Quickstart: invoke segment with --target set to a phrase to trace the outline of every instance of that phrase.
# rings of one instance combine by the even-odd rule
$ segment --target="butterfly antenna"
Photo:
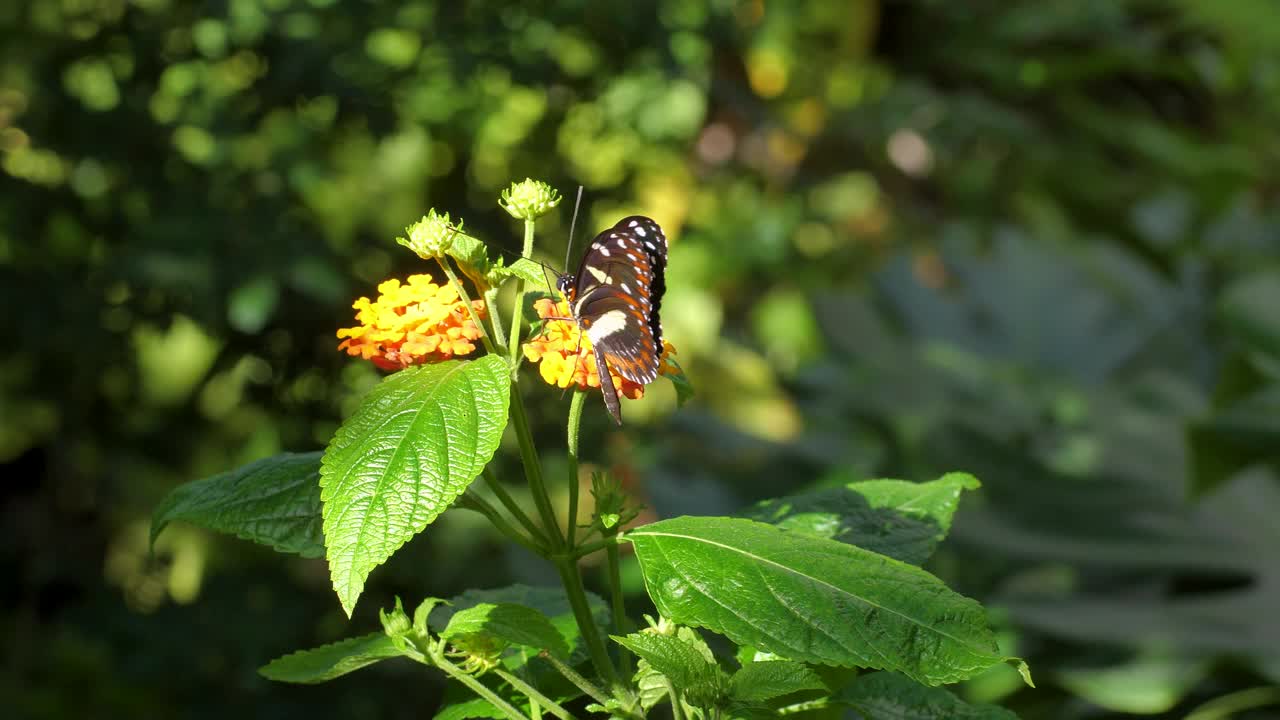
[[[571,255],[574,234],[576,226],[576,220],[579,210],[583,192],[583,186],[579,185],[577,189],[574,212],[572,217],[564,265],[564,272],[568,273],[570,255]]]

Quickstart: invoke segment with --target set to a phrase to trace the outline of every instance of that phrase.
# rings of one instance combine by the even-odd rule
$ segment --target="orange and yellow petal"
[[[393,278],[379,284],[377,299],[361,297],[352,304],[359,326],[337,330],[337,337],[343,340],[337,348],[353,356],[369,360],[382,369],[395,370],[419,364],[441,361],[474,353],[481,332],[452,284],[438,285],[426,273],[408,276],[405,282]],[[482,301],[473,301],[472,308],[477,318],[485,318],[485,307]]]
[[[600,376],[590,341],[580,330],[576,322],[549,318],[571,318],[571,312],[567,302],[542,298],[534,302],[534,309],[544,321],[541,331],[522,346],[526,359],[538,364],[541,377],[549,384],[561,388],[573,387],[577,389],[600,388]],[[644,386],[622,377],[610,369],[610,374],[620,394],[630,399],[638,399],[644,395]],[[679,372],[665,360],[676,351],[670,343],[665,342],[659,373],[669,375]]]

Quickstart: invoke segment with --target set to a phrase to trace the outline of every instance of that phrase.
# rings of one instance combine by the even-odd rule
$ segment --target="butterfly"
[[[628,216],[597,235],[590,244],[575,273],[559,275],[557,285],[568,301],[573,320],[591,342],[599,374],[605,406],[615,421],[621,426],[621,413],[617,389],[607,368],[612,368],[618,375],[643,386],[657,379],[663,345],[662,330],[659,312],[665,285],[664,273],[667,259],[666,237],[655,220],[642,216]]]

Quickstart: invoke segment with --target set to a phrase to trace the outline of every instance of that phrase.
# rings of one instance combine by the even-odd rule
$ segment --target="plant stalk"
[[[625,635],[628,631],[628,626],[621,583],[620,568],[620,555],[615,532],[609,539],[614,540],[605,546],[607,563],[614,631],[618,636]],[[624,648],[619,657],[623,678],[631,675],[630,659],[630,653]]]
[[[559,572],[585,645],[590,656],[593,666],[604,682],[616,692],[619,685],[619,677],[598,629],[593,620],[576,560],[562,556],[556,558],[556,565]]]
[[[665,683],[671,703],[673,720],[684,720],[683,706],[678,692],[675,687],[673,682],[669,678],[665,678]]]
[[[443,269],[457,293],[463,301],[467,311],[480,333],[482,342],[488,353],[496,353],[495,347],[484,324],[476,314],[469,295],[457,276],[448,260],[447,256],[436,257],[437,262]]]
[[[574,391],[571,401],[568,419],[567,438],[568,491],[569,497],[566,547],[572,552],[575,548],[579,499],[579,435],[582,413],[587,393],[579,389]]]
[[[511,720],[528,720],[527,716],[521,712],[474,677],[463,671],[444,657],[442,653],[433,652],[430,656],[433,663],[452,678],[460,682],[491,704]]]
[[[494,286],[485,291],[483,296],[486,306],[495,343],[501,353],[505,353],[507,349],[507,343],[502,325],[497,301],[500,288]]]
[[[517,278],[515,302],[512,312],[512,319],[508,345],[513,372],[519,369],[519,352],[521,328],[523,321],[523,303],[525,292],[525,279]],[[527,218],[524,222],[524,235],[522,251],[522,258],[527,259],[531,258],[533,247],[535,222]]]
[[[476,511],[483,515],[505,536],[521,545],[535,554],[542,555],[546,554],[546,548],[539,543],[523,535],[509,524],[501,515],[498,510],[481,497],[473,492],[469,492],[460,499],[460,505]]]
[[[486,466],[483,472],[483,477],[487,485],[507,510],[525,529],[535,541],[545,546],[549,544],[543,531],[524,511],[495,475],[490,466]]]
[[[558,521],[546,488],[523,401],[517,385],[513,382],[510,406],[511,421],[516,433],[525,474],[549,542],[549,550],[558,551],[563,549],[564,539],[560,531]]]
[[[518,691],[527,696],[534,705],[544,707],[548,712],[561,720],[577,720],[574,716],[560,705],[517,676],[500,668],[491,670]]]

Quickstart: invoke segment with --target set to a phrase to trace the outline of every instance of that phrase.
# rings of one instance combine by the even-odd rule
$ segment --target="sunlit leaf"
[[[445,510],[469,485],[492,457],[506,424],[510,384],[506,360],[493,354],[474,361],[452,361],[404,370],[389,377],[371,391],[354,414],[341,427],[325,454],[321,471],[325,539],[333,585],[346,612],[350,613],[364,586],[367,575]]]
[[[313,684],[324,682],[389,658],[398,657],[403,654],[394,646],[392,639],[384,633],[376,633],[345,640],[312,649],[299,651],[276,659],[259,669],[259,673],[271,680],[294,683]]]
[[[991,666],[1011,660],[1000,654],[981,605],[950,590],[935,577],[914,566],[846,544],[742,519],[681,517],[637,528],[625,536],[634,544],[649,594],[663,615],[678,623],[707,628],[786,659],[832,665],[897,670],[923,683],[936,685],[972,677]]]
[[[151,539],[153,543],[168,524],[175,521],[185,521],[216,531],[228,533],[269,546],[281,552],[296,553],[305,557],[318,557],[324,554],[324,539],[321,530],[320,476],[321,452],[302,454],[287,453],[263,459],[232,471],[182,485],[174,489],[155,510],[152,517]]]

